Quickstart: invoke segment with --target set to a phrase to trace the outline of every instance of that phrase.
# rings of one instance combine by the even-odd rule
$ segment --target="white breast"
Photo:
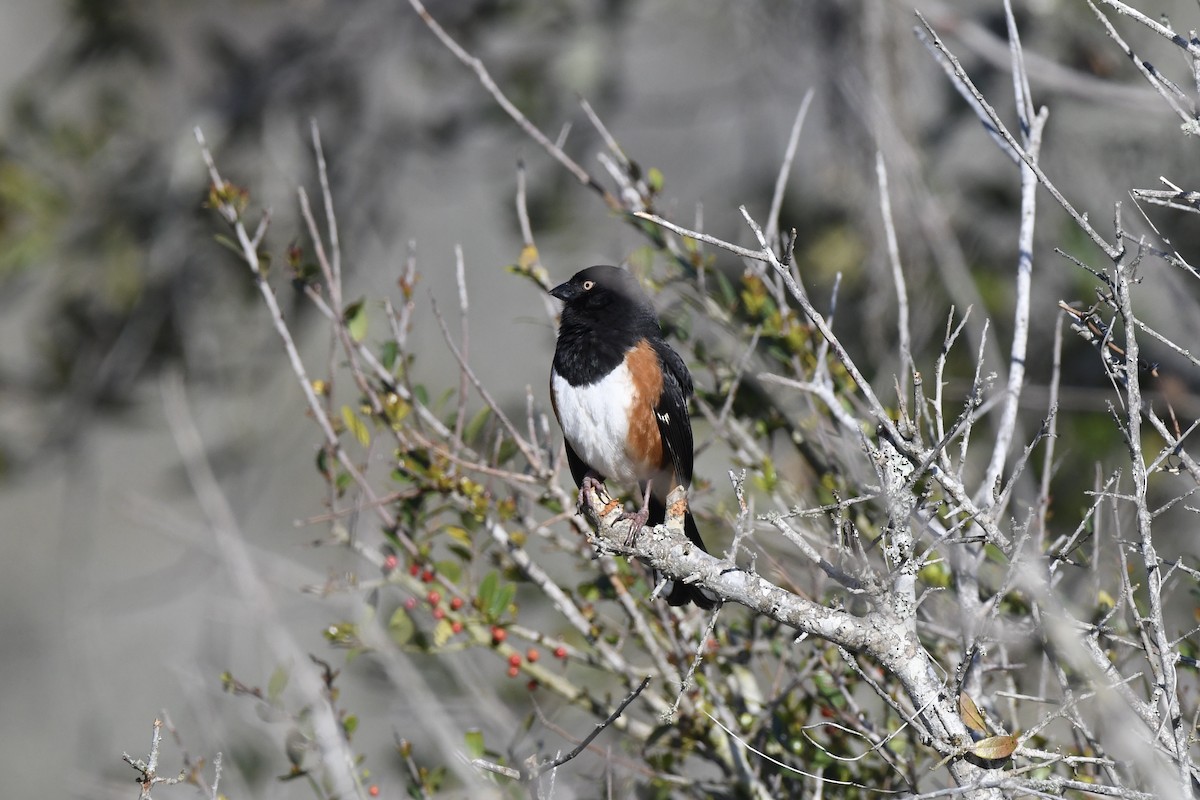
[[[559,419],[565,438],[578,456],[594,470],[607,478],[629,485],[649,476],[637,474],[635,466],[626,454],[626,444],[629,427],[629,409],[635,398],[630,372],[625,363],[621,364],[599,382],[584,386],[572,386],[556,373],[552,373],[551,386]]]

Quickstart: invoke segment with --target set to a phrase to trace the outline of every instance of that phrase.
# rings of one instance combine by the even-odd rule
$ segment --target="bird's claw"
[[[599,491],[605,488],[603,481],[599,476],[594,473],[589,472],[582,480],[580,488],[580,495],[581,499],[587,491]]]
[[[647,506],[643,506],[641,510],[631,513],[623,513],[621,519],[628,520],[631,524],[625,543],[626,547],[631,547],[637,536],[647,523],[649,515],[649,510]]]
[[[587,492],[592,492],[598,495],[602,493],[605,497],[607,493],[603,479],[594,473],[589,472],[583,479],[580,486],[578,497],[578,505],[580,509],[586,508],[588,505]],[[615,500],[610,500],[606,506],[601,516],[606,516],[619,502]]]

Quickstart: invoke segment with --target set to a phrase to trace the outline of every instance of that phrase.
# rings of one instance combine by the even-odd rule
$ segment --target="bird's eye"
[[[591,280],[585,280],[582,285],[583,289],[586,291],[590,291],[595,285],[595,281]]]

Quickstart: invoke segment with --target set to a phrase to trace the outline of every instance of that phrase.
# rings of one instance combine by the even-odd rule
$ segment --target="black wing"
[[[581,459],[573,449],[569,442],[564,437],[564,443],[569,467],[573,478],[577,486],[582,487],[583,481],[590,470],[589,466]]]
[[[675,479],[686,488],[691,484],[693,467],[693,437],[687,405],[687,401],[693,390],[692,378],[683,360],[663,339],[651,342],[663,368],[663,389],[655,409],[656,420],[666,453],[670,458]]]

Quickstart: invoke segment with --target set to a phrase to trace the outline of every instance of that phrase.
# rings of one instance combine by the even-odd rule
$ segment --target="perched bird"
[[[686,402],[694,387],[685,362],[664,339],[655,309],[633,275],[619,267],[601,265],[584,269],[549,293],[564,303],[550,381],[553,410],[564,433],[569,466],[576,484],[582,488],[587,478],[610,479],[627,486],[636,485],[647,499],[638,521],[655,525],[665,521],[665,498],[676,485],[690,486],[693,468],[693,436]],[[673,580],[667,590],[667,603],[677,606],[692,602],[704,609],[713,607],[716,598],[700,588]],[[685,533],[696,546],[707,552],[690,511],[685,516]]]

